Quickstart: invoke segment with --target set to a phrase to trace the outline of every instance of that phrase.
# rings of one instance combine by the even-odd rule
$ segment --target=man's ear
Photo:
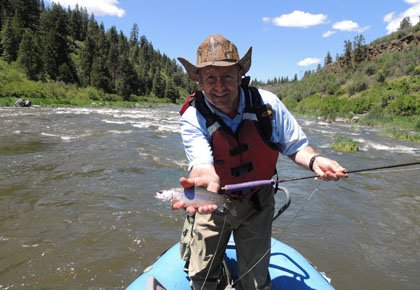
[[[201,73],[197,73],[197,76],[196,81],[200,88],[203,89],[203,86],[201,77]]]
[[[242,76],[244,76],[243,71],[244,70],[240,69],[238,71],[238,85],[240,86],[242,83]]]

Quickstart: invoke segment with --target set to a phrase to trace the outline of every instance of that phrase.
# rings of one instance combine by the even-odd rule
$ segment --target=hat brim
[[[239,60],[235,62],[227,61],[219,61],[209,62],[203,63],[197,66],[194,65],[190,62],[184,58],[180,57],[177,58],[181,63],[192,80],[198,82],[198,76],[199,70],[205,67],[212,66],[227,67],[237,65],[241,68],[242,74],[245,75],[249,70],[251,66],[252,47],[250,47],[244,56]]]

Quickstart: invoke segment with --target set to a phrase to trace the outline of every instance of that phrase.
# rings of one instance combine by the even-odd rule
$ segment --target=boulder
[[[352,123],[358,123],[360,119],[360,117],[358,116],[354,116],[351,120]]]
[[[14,106],[17,107],[29,107],[31,106],[31,102],[30,100],[26,100],[26,101],[23,99],[19,99],[15,102]]]

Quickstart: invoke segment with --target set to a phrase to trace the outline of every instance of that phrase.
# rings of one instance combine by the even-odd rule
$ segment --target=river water
[[[179,177],[187,175],[187,165],[179,132],[177,107],[154,109],[80,108],[0,108],[0,289],[124,289],[164,250],[178,241],[183,221],[183,212],[170,210],[169,204],[156,200],[153,196],[156,190],[178,186]],[[331,278],[336,289],[420,289],[420,169],[414,166],[381,171],[351,174],[349,179],[336,182],[323,182],[308,180],[283,183],[292,194],[292,206],[273,224],[273,236],[292,246]],[[420,144],[377,137],[377,129],[341,123],[328,123],[307,119],[298,119],[314,146],[322,154],[338,161],[349,170],[420,161]],[[297,166],[286,157],[281,157],[277,165],[280,178],[307,176],[312,173]],[[349,137],[360,142],[360,151],[356,153],[340,153],[329,148],[336,137]],[[282,195],[277,195],[278,207],[282,204]]]

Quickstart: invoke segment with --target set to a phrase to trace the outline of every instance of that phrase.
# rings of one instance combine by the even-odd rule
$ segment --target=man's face
[[[220,67],[211,66],[204,68],[200,71],[199,84],[209,102],[221,111],[225,113],[230,113],[236,111],[239,101],[239,94],[238,87],[241,82],[241,78],[240,71],[238,66]]]

